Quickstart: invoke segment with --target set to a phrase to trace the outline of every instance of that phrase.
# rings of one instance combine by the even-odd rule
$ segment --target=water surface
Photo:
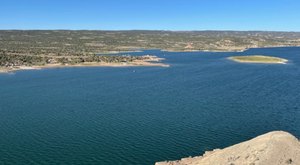
[[[162,52],[158,50],[148,50],[131,54],[136,55],[151,54],[166,58],[165,62],[172,66],[168,68],[158,67],[139,67],[117,68],[101,67],[48,69],[29,71],[19,71],[13,74],[0,74],[0,164],[121,164],[136,165],[141,164],[150,165],[157,161],[177,159],[183,157],[199,155],[205,151],[228,146],[251,138],[266,132],[276,130],[283,130],[288,131],[300,137],[300,48],[293,47],[289,48],[275,48],[251,49],[242,53],[178,52]],[[291,60],[287,65],[261,64],[243,64],[230,61],[225,58],[234,55],[249,55],[252,54],[271,55]]]

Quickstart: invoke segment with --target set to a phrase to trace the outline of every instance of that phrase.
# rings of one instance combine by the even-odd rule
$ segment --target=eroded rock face
[[[190,158],[184,158],[177,161],[159,162],[154,165],[290,165],[300,165],[300,143],[297,138],[290,134],[286,132],[280,131],[275,131],[257,137],[251,140],[223,149],[219,149],[209,152],[207,152],[202,156]]]

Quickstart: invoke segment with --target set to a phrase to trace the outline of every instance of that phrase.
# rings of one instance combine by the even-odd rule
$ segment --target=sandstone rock
[[[202,156],[190,158],[183,158],[182,160],[165,162],[159,162],[154,165],[289,165],[287,164],[296,165],[300,165],[300,143],[297,138],[290,134],[286,132],[280,131],[275,131],[257,137],[251,140],[237,144],[221,150],[216,150],[208,152]]]

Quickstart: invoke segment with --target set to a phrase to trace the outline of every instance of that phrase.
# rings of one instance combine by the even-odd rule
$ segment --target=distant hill
[[[137,30],[133,31],[79,31],[57,30],[45,31],[41,30],[23,31],[18,31],[2,30],[0,33],[0,51],[5,51],[9,53],[15,53],[43,55],[79,55],[79,56],[112,51],[127,51],[139,49],[161,49],[173,51],[189,51],[196,50],[219,51],[240,51],[249,48],[283,46],[300,46],[300,33],[296,32],[281,32],[245,31],[184,31],[141,31]]]
[[[19,66],[39,66],[49,64],[60,64],[69,65],[80,64],[86,62],[115,62],[119,63],[123,61],[128,62],[136,61],[136,57],[127,57],[96,56],[97,54],[123,52],[134,51],[141,49],[160,49],[170,51],[242,51],[248,48],[265,47],[292,46],[300,46],[300,33],[292,32],[268,32],[250,31],[248,32],[236,31],[148,31],[137,30],[131,31],[82,31],[60,30],[30,30],[26,31],[20,30],[0,30],[0,65],[5,71],[9,67],[13,69]]]

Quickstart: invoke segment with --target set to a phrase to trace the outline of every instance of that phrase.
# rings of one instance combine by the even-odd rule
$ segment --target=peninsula
[[[19,70],[27,70],[48,68],[69,67],[113,67],[146,66],[169,67],[169,65],[160,62],[165,59],[155,56],[148,55],[142,56],[124,56],[126,55],[120,56],[101,56],[93,55],[81,57],[71,56],[56,57],[50,56],[39,56],[17,55],[12,55],[0,54],[0,73],[12,72]]]
[[[229,59],[236,62],[247,63],[258,63],[275,64],[285,64],[289,61],[286,59],[275,57],[259,55],[252,55],[250,56],[235,56],[227,58]]]

